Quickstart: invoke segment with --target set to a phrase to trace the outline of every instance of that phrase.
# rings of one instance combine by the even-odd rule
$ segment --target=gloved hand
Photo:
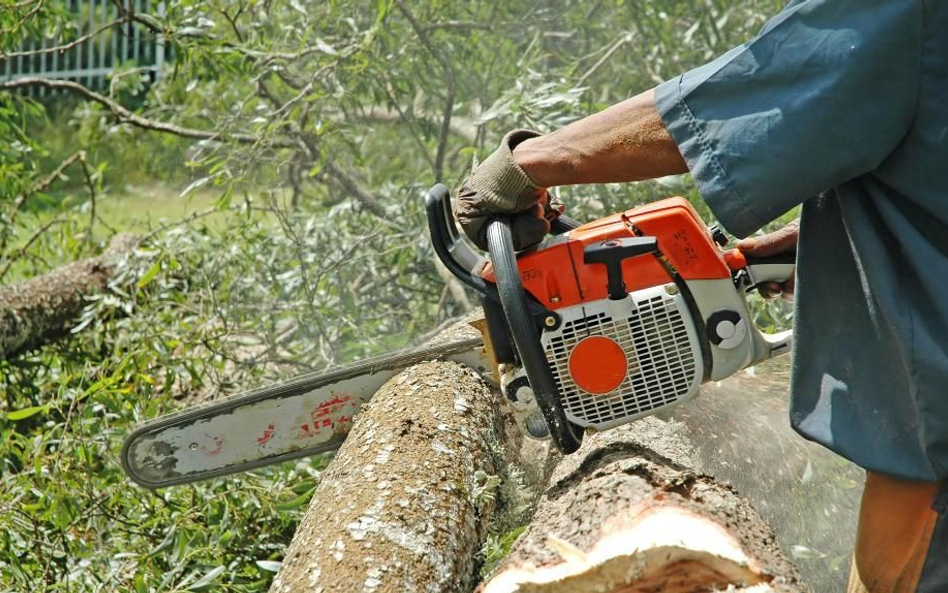
[[[799,230],[799,221],[793,221],[777,231],[760,236],[740,240],[736,246],[745,254],[758,257],[768,257],[786,253],[796,253]],[[758,287],[758,292],[765,298],[772,298],[783,295],[789,297],[793,296],[795,288],[795,276],[791,276],[787,281],[781,284],[776,282],[770,282],[762,284]]]
[[[487,223],[493,215],[500,213],[511,214],[511,227],[515,249],[520,250],[540,242],[550,229],[550,223],[564,211],[563,203],[551,196],[545,188],[538,187],[514,160],[512,151],[520,142],[540,135],[528,130],[517,130],[507,134],[502,140],[499,148],[475,168],[462,186],[455,204],[455,216],[467,236],[482,249],[487,249],[486,232]]]

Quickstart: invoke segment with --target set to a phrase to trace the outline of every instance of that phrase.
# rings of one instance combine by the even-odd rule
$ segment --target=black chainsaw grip
[[[432,244],[437,256],[449,271],[456,277],[470,287],[489,298],[496,299],[495,289],[484,280],[463,267],[453,256],[449,247],[458,232],[454,226],[450,192],[446,186],[439,183],[429,189],[425,196],[425,204],[427,221]]]
[[[551,222],[551,229],[550,234],[557,235],[565,233],[575,229],[582,225],[579,221],[563,214],[562,214]]]
[[[516,259],[509,217],[505,215],[497,215],[488,223],[487,232],[488,249],[493,267],[499,298],[516,348],[539,407],[546,422],[555,446],[564,454],[575,452],[580,446],[583,434],[566,417],[560,401],[560,396],[542,348],[538,328],[528,309],[527,300]]]

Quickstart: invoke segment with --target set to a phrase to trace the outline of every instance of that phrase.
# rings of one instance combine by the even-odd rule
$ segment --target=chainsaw
[[[609,429],[667,409],[695,396],[703,382],[721,380],[740,370],[791,350],[792,333],[767,334],[753,324],[745,295],[763,282],[784,282],[794,274],[794,254],[759,259],[726,247],[729,238],[717,227],[708,228],[685,198],[672,197],[583,224],[562,215],[552,223],[551,236],[535,247],[518,253],[514,250],[509,217],[498,214],[487,226],[488,259],[457,231],[447,187],[438,184],[425,195],[427,221],[435,253],[451,273],[483,298],[482,337],[377,357],[321,373],[312,373],[161,417],[138,426],[126,439],[121,453],[123,468],[138,485],[155,488],[197,481],[338,449],[362,405],[389,379],[413,364],[432,359],[454,360],[470,366],[500,388],[507,406],[532,438],[547,439],[565,455],[577,450],[586,431]]]

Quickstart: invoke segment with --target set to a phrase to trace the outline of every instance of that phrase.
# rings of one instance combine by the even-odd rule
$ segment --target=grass
[[[171,188],[157,185],[144,186],[136,185],[127,185],[109,191],[97,202],[98,213],[106,224],[119,230],[135,232],[145,232],[164,222],[180,220],[193,213],[213,207],[219,196],[217,192],[210,191],[196,192],[181,198],[180,192]],[[212,216],[226,216],[224,212]]]
[[[148,184],[128,184],[120,186],[109,186],[96,199],[96,218],[103,223],[97,230],[97,236],[112,230],[145,234],[162,225],[182,220],[193,214],[210,210],[217,206],[224,190],[211,188],[202,188],[182,196],[182,189],[158,183]],[[234,215],[223,207],[221,212],[215,212],[201,218],[201,222],[214,230],[222,230],[226,217]],[[87,212],[91,206],[87,193],[78,192],[62,198],[63,207],[77,206]],[[55,208],[37,212],[40,221],[55,215]],[[232,209],[243,202],[244,198],[234,195],[231,205]],[[260,202],[259,198],[251,196],[256,202]]]

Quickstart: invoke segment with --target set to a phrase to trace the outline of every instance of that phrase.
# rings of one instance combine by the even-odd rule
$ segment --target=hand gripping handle
[[[445,185],[439,183],[430,188],[425,196],[426,217],[432,244],[437,256],[452,274],[470,287],[489,298],[496,300],[496,289],[490,284],[485,282],[479,275],[487,261],[458,230],[452,211],[452,202],[449,190]],[[551,222],[551,234],[565,233],[580,226],[580,222],[561,214]]]
[[[752,290],[761,284],[771,282],[784,283],[794,276],[796,264],[796,253],[785,253],[765,258],[744,255],[747,262],[747,272],[750,279],[750,286],[747,290]],[[755,325],[752,332],[753,348],[753,354],[752,365],[774,357],[788,353],[792,348],[792,330],[788,330],[774,334],[762,332]]]
[[[783,283],[793,277],[796,265],[796,253],[784,253],[769,257],[757,257],[744,254],[744,258],[747,262],[747,271],[751,281],[751,288],[755,288],[761,284],[771,282]]]
[[[480,293],[491,298],[496,298],[496,290],[482,278],[478,274],[487,261],[457,230],[451,207],[451,197],[447,187],[439,183],[429,189],[425,196],[425,202],[427,221],[432,244],[437,256],[449,271],[460,280]]]

